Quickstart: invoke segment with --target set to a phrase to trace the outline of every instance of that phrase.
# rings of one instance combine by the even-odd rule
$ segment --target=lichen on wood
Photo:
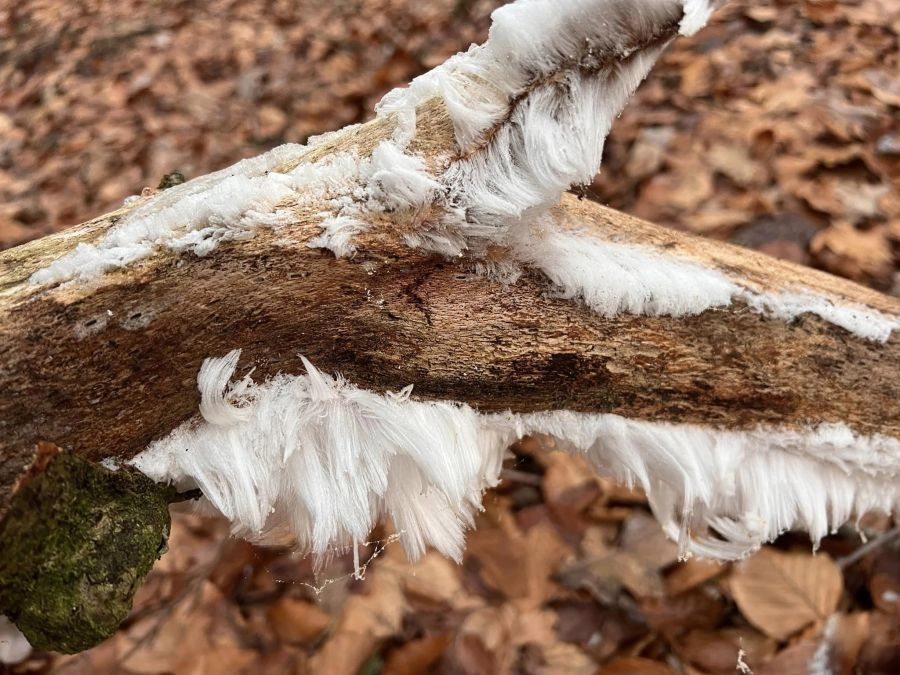
[[[15,492],[8,511],[0,524],[0,614],[6,614],[38,649],[72,653],[88,649],[111,635],[131,610],[133,595],[143,582],[153,564],[165,550],[170,523],[168,505],[174,490],[156,484],[141,474],[127,469],[112,471],[65,451],[51,457],[44,470],[35,472]]]

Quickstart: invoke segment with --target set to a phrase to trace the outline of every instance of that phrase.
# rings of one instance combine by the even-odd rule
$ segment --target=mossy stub
[[[90,648],[111,635],[131,610],[133,596],[144,580],[155,560],[164,552],[170,523],[168,505],[171,490],[131,470],[112,471],[64,452],[53,457],[46,468],[16,492],[0,525],[0,613],[8,616],[36,648],[71,653]]]
[[[180,184],[187,182],[185,177],[179,170],[175,170],[163,176],[157,187],[160,190],[165,190]]]

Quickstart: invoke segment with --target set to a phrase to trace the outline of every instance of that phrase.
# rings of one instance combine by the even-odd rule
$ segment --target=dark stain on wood
[[[127,459],[198,411],[196,376],[203,359],[243,348],[237,376],[254,366],[257,381],[279,372],[302,373],[301,353],[324,372],[341,372],[355,385],[382,392],[413,384],[415,398],[462,400],[483,411],[531,411],[555,409],[615,413],[634,418],[744,428],[762,424],[796,425],[844,421],[860,432],[900,436],[897,403],[900,398],[900,342],[895,335],[886,346],[863,341],[812,316],[791,324],[769,319],[737,306],[687,318],[622,316],[606,320],[574,302],[548,297],[544,278],[528,274],[513,286],[459,273],[459,267],[423,253],[387,251],[338,260],[318,250],[269,247],[263,239],[222,247],[207,258],[160,257],[129,278],[108,279],[95,290],[75,298],[42,294],[18,305],[0,321],[0,386],[15,395],[0,398],[0,504],[39,441],[49,441],[96,461],[109,455]],[[128,329],[144,312],[150,317],[136,329]]]

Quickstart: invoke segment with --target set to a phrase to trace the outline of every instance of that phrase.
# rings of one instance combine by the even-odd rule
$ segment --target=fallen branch
[[[805,527],[816,540],[857,511],[898,509],[900,474],[900,303],[849,282],[733,247],[676,233],[561,193],[595,174],[609,124],[670,38],[702,26],[711,8],[695,0],[576,0],[563,5],[537,0],[498,9],[489,41],[386,97],[375,121],[314,140],[308,147],[288,145],[215,174],[145,197],[78,227],[0,254],[0,458],[0,504],[7,505],[37,442],[49,441],[95,462],[131,463],[155,479],[196,488],[245,535],[256,537],[286,526],[304,548],[320,554],[361,539],[383,512],[391,516],[410,555],[431,544],[456,558],[482,491],[497,481],[505,446],[524,433],[551,433],[569,441],[601,470],[644,486],[657,516],[685,549],[723,557],[742,556],[789,527]]]

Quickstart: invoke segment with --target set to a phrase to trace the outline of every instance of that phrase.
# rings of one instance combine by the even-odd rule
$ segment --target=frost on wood
[[[680,316],[698,314],[712,307],[728,305],[739,289],[724,274],[687,260],[657,252],[647,247],[616,243],[592,238],[578,231],[576,224],[569,228],[560,226],[553,217],[547,215],[537,220],[530,230],[512,239],[512,249],[516,260],[541,271],[553,285],[560,297],[580,300],[596,313],[608,317],[626,313],[660,316],[665,315]],[[504,279],[514,275],[519,271],[514,264],[508,271],[499,263],[485,269],[489,272]]]
[[[221,243],[252,238],[262,227],[277,231],[273,241],[321,249],[352,260],[333,265],[340,272],[378,259],[389,272],[407,273],[424,258],[409,247],[460,259],[444,266],[464,274],[473,268],[512,285],[524,271],[545,282],[546,293],[581,303],[605,318],[622,313],[684,317],[736,304],[788,321],[810,312],[869,341],[886,342],[900,318],[799,286],[771,287],[734,267],[609,234],[603,240],[558,205],[569,186],[590,180],[599,166],[604,138],[615,116],[670,39],[700,29],[711,5],[699,0],[521,0],[497,10],[488,40],[384,98],[373,125],[320,138],[307,147],[290,145],[135,203],[99,241],[84,245],[31,276],[34,285],[89,282],[162,251],[201,256],[211,254]],[[258,384],[247,377],[231,383],[239,353],[207,361],[200,372],[201,416],[153,443],[133,463],[152,478],[197,488],[244,534],[254,537],[287,528],[304,548],[321,555],[362,540],[381,515],[391,517],[412,557],[430,545],[457,559],[483,490],[496,483],[506,445],[523,434],[549,433],[567,441],[599,470],[643,487],[658,518],[684,548],[713,556],[739,557],[788,528],[805,527],[816,540],[856,512],[897,509],[898,439],[877,436],[859,437],[843,424],[733,431],[566,411],[483,415],[460,403],[413,401],[408,390],[394,394],[366,391],[308,366],[306,375],[282,375]]]
[[[361,158],[354,152],[335,153],[313,163],[300,163],[292,169],[285,169],[307,150],[303,145],[287,144],[228,168],[169,189],[132,209],[96,244],[80,243],[73,251],[31,275],[33,284],[52,284],[96,278],[110,270],[125,267],[162,249],[206,255],[223,242],[252,238],[259,228],[277,228],[293,221],[293,212],[279,206],[289,203],[293,209],[322,208],[322,235],[310,244],[331,249],[339,256],[353,252],[352,235],[366,229],[361,214],[408,207],[428,202],[438,185],[424,172],[421,158],[403,154],[390,143],[381,143],[369,158]]]
[[[306,361],[307,376],[279,376],[258,386],[248,377],[228,386],[241,351],[234,351],[222,359],[207,359],[198,375],[203,421],[187,423],[134,459],[134,466],[156,480],[174,480],[178,486],[195,484],[218,510],[231,520],[240,533],[253,537],[284,526],[296,535],[301,548],[323,556],[336,547],[363,541],[383,512],[391,516],[410,555],[418,556],[427,544],[456,559],[462,555],[463,534],[481,500],[482,491],[497,482],[506,435],[479,424],[477,414],[469,407],[446,403],[421,403],[409,400],[409,389],[394,394],[376,395],[319,372]]]
[[[199,487],[212,505],[232,521],[237,532],[255,538],[286,528],[297,538],[299,546],[320,556],[363,540],[381,516],[390,516],[410,557],[418,557],[428,545],[458,560],[483,491],[498,481],[503,455],[510,442],[526,434],[547,433],[567,442],[572,451],[583,454],[599,472],[644,488],[656,517],[685,551],[726,559],[742,557],[790,528],[803,528],[817,541],[855,514],[875,510],[890,512],[900,509],[900,488],[895,471],[900,462],[900,440],[882,436],[860,437],[843,424],[824,424],[804,431],[763,427],[750,431],[722,431],[707,427],[630,420],[614,415],[559,411],[528,414],[478,414],[468,406],[447,402],[420,402],[409,399],[411,386],[399,393],[376,394],[322,373],[305,360],[307,375],[281,375],[259,385],[247,377],[230,382],[241,351],[236,350],[222,358],[206,359],[198,376],[203,420],[189,421],[133,459],[133,465],[157,481],[174,481],[180,489]]]
[[[447,186],[449,213],[425,242],[433,250],[452,255],[493,243],[505,243],[508,232],[528,221],[528,217],[557,203],[561,194],[574,184],[587,183],[599,168],[605,138],[612,123],[670,39],[675,36],[686,11],[680,0],[571,0],[565,4],[548,0],[530,0],[512,3],[495,10],[487,42],[453,58],[404,87],[387,94],[378,106],[379,115],[396,114],[401,119],[398,138],[403,143],[415,133],[416,109],[430,98],[439,97],[445,104],[453,124],[461,159],[450,163],[441,180]]]
[[[31,276],[34,285],[92,280],[110,270],[125,267],[162,249],[205,256],[223,242],[251,238],[260,228],[283,229],[295,223],[301,213],[318,222],[320,232],[301,243],[352,257],[373,228],[406,244],[462,259],[464,264],[511,283],[527,268],[539,270],[559,296],[580,300],[604,317],[623,312],[684,317],[739,301],[759,312],[789,321],[810,312],[865,339],[884,342],[900,324],[900,319],[802,288],[750,290],[724,272],[652,247],[598,241],[580,234],[576,223],[555,223],[549,213],[570,186],[590,180],[599,167],[604,139],[612,122],[666,44],[678,34],[692,34],[706,22],[714,3],[703,0],[520,0],[495,10],[488,40],[385,96],[377,113],[393,125],[393,132],[364,155],[348,149],[306,162],[303,157],[353,129],[313,139],[310,146],[285,145],[224,170],[165,191],[127,211],[98,243],[80,243],[74,250]],[[417,142],[417,118],[434,100],[440,100],[454,129],[455,146],[426,157],[411,149]],[[413,227],[391,228],[378,214],[412,214]]]
[[[279,203],[293,199],[330,201],[333,212],[323,214],[323,237],[318,243],[343,256],[353,250],[348,238],[365,228],[349,219],[373,211],[414,206],[441,196],[449,213],[436,229],[414,239],[442,252],[456,254],[475,246],[479,240],[502,241],[507,230],[529,210],[551,207],[572,184],[588,181],[599,167],[604,139],[614,118],[684,20],[692,32],[705,20],[709,3],[677,0],[520,0],[495,11],[489,40],[415,80],[409,88],[389,93],[379,107],[380,115],[394,114],[398,124],[392,142],[380,145],[369,160],[349,153],[284,172],[279,168],[304,154],[303,146],[285,145],[259,157],[171,189],[123,215],[122,220],[99,244],[80,244],[74,252],[33,275],[33,283],[60,283],[76,278],[88,279],[141,259],[164,247],[206,255],[221,241],[249,237],[257,227],[278,224],[270,215]],[[449,111],[463,159],[450,162],[440,177],[426,176],[421,160],[406,153],[415,133],[416,107],[439,96]]]
[[[561,297],[580,300],[596,313],[608,317],[624,313],[658,316],[687,316],[740,301],[756,312],[790,322],[806,313],[811,313],[864,339],[884,343],[889,339],[893,330],[900,329],[900,317],[886,314],[872,308],[826,297],[803,287],[787,290],[758,290],[747,288],[724,272],[665,250],[641,245],[612,242],[593,237],[570,218],[547,214],[535,219],[531,227],[509,239],[514,260],[484,263],[480,266],[488,273],[506,280],[514,280],[520,271],[519,263],[541,271]]]
[[[358,174],[356,178],[361,184],[351,195],[332,199],[330,203],[335,210],[335,215],[327,216],[321,225],[322,233],[309,242],[310,246],[329,249],[339,257],[351,255],[357,250],[352,238],[369,228],[363,214],[420,209],[435,200],[441,185],[425,171],[424,161],[421,157],[404,153],[394,142],[383,141],[374,149],[371,158],[363,159],[353,158],[353,162],[358,163]],[[348,179],[353,175],[353,171],[347,171]]]

